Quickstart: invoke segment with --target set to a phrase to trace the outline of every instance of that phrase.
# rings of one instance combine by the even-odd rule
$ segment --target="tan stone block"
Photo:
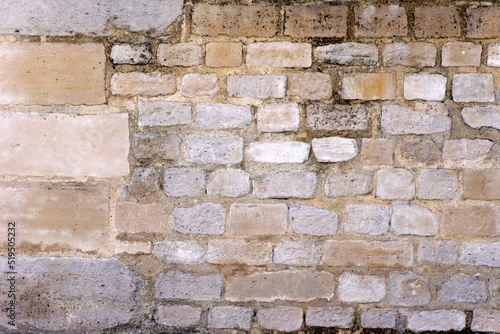
[[[116,73],[111,76],[111,93],[114,95],[135,95],[154,96],[158,96],[174,94],[177,88],[176,85],[176,78],[172,75],[164,75],[157,72],[152,73],[131,72],[127,73]]]
[[[271,104],[264,104],[258,107],[257,116],[257,127],[260,132],[276,132],[297,131],[299,126],[300,114],[299,105],[296,103],[275,103]]]
[[[385,139],[379,138],[380,139],[363,138],[361,148],[361,160],[366,163],[374,165],[393,165],[393,160],[395,144],[394,140],[389,139]]]
[[[198,65],[203,63],[203,59],[201,47],[193,42],[191,43],[167,44],[159,44],[157,52],[157,58],[159,63],[165,66],[193,66]]]
[[[308,43],[273,42],[260,42],[248,44],[247,50],[246,63],[250,66],[286,67],[310,67],[312,63],[312,46]]]
[[[115,243],[115,254],[120,254],[124,253],[131,254],[151,254],[152,249],[152,245],[151,242],[134,241],[130,241],[116,240]]]
[[[217,74],[213,73],[205,74],[191,73],[187,73],[182,78],[182,95],[186,97],[195,97],[204,96],[213,97],[219,92],[218,79]]]
[[[481,59],[482,47],[481,45],[468,42],[448,42],[443,45],[442,50],[442,65],[447,67],[452,66],[474,66],[478,67],[481,63]]]
[[[235,42],[211,42],[206,45],[206,65],[210,67],[239,67],[242,63],[242,44]]]
[[[495,38],[500,37],[500,26],[498,23],[500,19],[500,6],[485,6],[483,7],[473,7],[467,8],[466,12],[467,20],[467,37],[472,38]]]
[[[391,73],[357,73],[353,74],[346,74],[342,79],[342,97],[346,99],[375,100],[391,100],[396,98],[396,76]]]
[[[435,66],[437,54],[437,49],[435,45],[431,43],[421,42],[412,42],[408,43],[396,43],[386,44],[383,49],[383,64],[386,66],[396,66],[427,67]]]
[[[489,169],[485,170],[468,170],[463,173],[463,190],[465,199],[473,199],[496,200],[500,199],[500,169]]]
[[[321,5],[295,6],[285,6],[285,35],[296,37],[345,37],[347,34],[347,26],[348,6],[334,6],[319,4]]]
[[[69,251],[74,250],[86,252],[95,252],[106,255],[109,251],[109,187],[108,183],[61,183],[39,182],[0,182],[0,202],[2,206],[0,218],[7,226],[7,222],[15,222],[18,233],[16,237],[17,247],[19,251]]]
[[[459,235],[472,236],[482,236],[486,237],[495,236],[500,234],[500,206],[487,204],[474,204],[472,205],[463,205],[459,206],[451,205],[446,208],[444,216],[445,218],[442,227],[442,234],[446,236],[455,236]]]
[[[0,147],[2,147],[2,159],[0,159],[0,174],[7,174],[33,176],[49,176],[53,175],[75,177],[93,176],[98,177],[110,177],[123,176],[129,174],[128,154],[129,150],[128,114],[73,115],[50,113],[6,113],[0,115]]]
[[[408,32],[406,12],[404,7],[396,5],[383,5],[377,6],[356,7],[354,10],[356,23],[354,29],[354,33],[355,37],[385,37],[406,36]]]
[[[333,90],[332,80],[330,75],[325,73],[293,73],[288,76],[289,81],[288,82],[289,86],[287,95],[299,97],[304,99],[317,100],[327,99],[331,98]]]
[[[210,263],[219,264],[233,264],[256,265],[265,265],[270,263],[271,261],[272,246],[270,242],[251,241],[247,241],[240,239],[215,239],[209,241],[206,256],[206,261]]]
[[[461,34],[461,20],[458,8],[451,6],[427,6],[425,7],[416,7],[414,10],[414,30],[416,38],[429,37],[433,38],[446,37],[459,37]]]
[[[139,204],[131,202],[122,202],[116,204],[114,221],[116,230],[120,233],[139,233],[143,232],[148,233],[163,233],[167,222],[167,213],[165,207],[159,204]]]
[[[282,234],[286,231],[288,218],[288,210],[286,205],[282,204],[233,204],[230,209],[229,224],[229,230],[232,235],[251,235],[274,234]]]
[[[106,60],[104,46],[96,43],[70,44],[64,43],[0,43],[0,104],[40,104],[44,105],[53,104],[102,104],[106,102],[104,73]]]

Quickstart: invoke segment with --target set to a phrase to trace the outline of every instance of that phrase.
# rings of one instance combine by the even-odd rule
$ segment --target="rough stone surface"
[[[192,66],[199,65],[203,63],[203,59],[201,47],[197,43],[191,42],[190,43],[168,44],[162,44],[158,45],[157,54],[157,59],[160,64],[166,66]]]
[[[153,127],[154,126],[168,126],[189,124],[191,121],[191,106],[189,103],[173,102],[161,100],[139,100],[138,105],[139,111],[138,124],[141,126]]]
[[[479,242],[463,242],[462,247],[460,258],[460,263],[464,265],[479,266],[500,267],[500,256],[497,255],[500,254],[500,242],[483,243]]]
[[[404,93],[405,99],[410,100],[420,99],[430,101],[441,101],[445,98],[447,77],[439,74],[406,74],[404,84]]]
[[[466,9],[467,23],[466,31],[469,38],[498,38],[500,35],[500,27],[495,23],[500,17],[500,7],[496,6],[488,6],[486,7],[472,7]]]
[[[318,253],[318,248],[315,241],[308,240],[300,240],[294,241],[286,240],[279,243],[273,250],[273,262],[276,263],[297,266],[314,266],[318,264],[320,259]]]
[[[358,155],[358,147],[355,139],[350,138],[334,137],[327,137],[323,138],[314,138],[312,141],[312,146],[313,152],[318,162],[338,162],[347,161],[352,159]]]
[[[265,142],[259,142],[251,142],[248,149],[249,156],[255,161],[261,163],[302,163],[308,160],[310,145],[306,143],[295,141]]]
[[[442,65],[447,67],[454,66],[480,66],[481,60],[482,47],[481,45],[468,42],[448,42],[443,45],[442,50]]]
[[[425,278],[409,271],[402,272],[390,272],[388,288],[389,294],[389,304],[397,306],[410,306],[427,305],[431,299],[430,291],[427,282]]]
[[[148,44],[114,44],[112,47],[110,56],[113,63],[114,64],[145,65],[152,59],[151,46]]]
[[[157,192],[160,188],[160,182],[161,174],[158,168],[154,167],[139,167],[134,169],[131,182],[125,187],[125,193],[134,196],[136,195],[147,196]]]
[[[264,104],[258,107],[257,116],[257,129],[261,132],[276,132],[297,131],[299,127],[300,117],[300,111],[298,103],[283,103],[281,104]]]
[[[250,241],[246,241],[241,239],[214,239],[209,241],[207,250],[206,259],[207,262],[217,264],[233,264],[256,265],[265,265],[271,262],[272,246],[270,242]]]
[[[243,48],[241,43],[233,42],[211,42],[206,44],[206,65],[210,67],[239,67],[242,63],[242,52]]]
[[[158,72],[149,73],[135,72],[130,72],[126,73],[116,73],[111,76],[111,93],[114,95],[132,95],[155,96],[161,96],[174,94],[177,89],[176,79],[173,75],[167,74],[162,74]]]
[[[335,235],[337,232],[339,221],[338,215],[336,212],[308,205],[298,202],[294,202],[290,204],[289,212],[290,210],[290,223],[294,233],[321,236]]]
[[[398,313],[395,309],[369,309],[361,314],[360,323],[361,327],[366,328],[371,328],[392,329],[396,328],[396,325]]]
[[[325,4],[311,4],[306,6],[301,6],[297,5],[285,7],[285,35],[301,38],[308,37],[345,37],[347,33],[347,28],[348,6],[332,6]]]
[[[243,159],[243,149],[244,141],[241,137],[236,135],[216,134],[213,135],[202,134],[198,135],[190,135],[186,137],[187,153],[187,161],[190,162],[200,164],[233,164],[240,163]]]
[[[252,114],[249,106],[242,106],[229,104],[215,103],[201,103],[196,105],[196,123],[199,128],[203,130],[217,130],[239,128],[244,128],[251,124],[252,120]]]
[[[138,159],[147,159],[151,158],[156,159],[173,160],[177,160],[180,154],[180,150],[181,140],[177,134],[164,135],[151,133],[135,133],[133,140],[133,155]]]
[[[162,306],[162,305],[158,307],[157,315],[156,313],[155,317],[155,321],[162,325],[179,328],[190,327],[198,325],[201,319],[202,309],[198,307],[194,307],[186,305],[172,305]]]
[[[473,204],[471,205],[460,205],[462,206],[450,205],[445,208],[445,216],[444,223],[442,227],[442,234],[448,236],[456,236],[460,235],[469,236],[482,236],[486,237],[500,235],[500,206],[491,204]]]
[[[329,64],[353,66],[372,66],[377,64],[378,60],[378,49],[376,45],[372,44],[352,43],[331,44],[331,45],[317,47],[315,50],[315,56],[318,62]]]
[[[318,104],[311,104],[306,107],[307,116],[307,127],[313,130],[365,130],[368,126],[366,108],[362,105],[337,105],[320,103]]]
[[[414,203],[394,203],[393,208],[391,222],[391,230],[396,234],[430,236],[435,235],[439,232],[440,218],[435,212],[427,208]]]
[[[299,198],[313,198],[316,192],[318,181],[316,173],[304,171],[284,171],[282,172],[273,172],[266,174],[260,179],[253,181],[253,194],[255,198],[288,198],[292,197]],[[289,180],[294,180],[294,182],[290,184]]]
[[[115,243],[115,254],[123,254],[125,253],[133,255],[142,254],[151,254],[152,250],[152,247],[151,242],[131,241],[126,241],[116,240]]]
[[[377,204],[348,204],[345,208],[347,214],[347,218],[344,225],[344,233],[353,233],[369,235],[386,235],[389,229],[390,217],[390,212],[388,206]]]
[[[182,95],[191,98],[204,96],[213,97],[219,92],[218,79],[217,74],[213,73],[204,74],[194,73],[187,73],[182,78],[181,87]]]
[[[251,97],[264,99],[265,98],[284,98],[286,94],[287,75],[229,75],[227,78],[227,89],[229,97]]]
[[[197,234],[220,235],[225,231],[225,222],[226,212],[225,208],[218,204],[212,203],[205,203],[187,208],[182,208],[178,207],[173,210],[173,220],[172,224],[175,231],[186,234]]]
[[[464,274],[459,274],[452,277],[446,282],[445,282],[437,286],[437,296],[442,301],[452,301],[469,303],[473,303],[487,300],[487,290],[486,283],[481,278],[479,274],[473,276],[469,276]]]
[[[238,273],[226,279],[226,291],[225,296],[228,301],[257,301],[270,302],[276,300],[290,300],[306,302],[319,298],[330,300],[333,296],[334,279],[334,275],[326,272],[287,270],[286,271],[270,272],[259,272],[248,275]]]
[[[485,157],[492,147],[494,143],[490,140],[476,139],[467,139],[463,138],[465,139],[449,140],[445,141],[443,148],[443,159],[456,160],[474,160]]]
[[[408,43],[396,43],[386,44],[382,50],[383,64],[386,66],[399,66],[397,65],[413,67],[425,67],[436,66],[437,49],[435,45],[431,43],[421,42],[410,42]]]
[[[356,73],[352,74],[346,74],[342,76],[342,98],[350,100],[392,100],[396,98],[396,78],[394,74],[390,73]]]
[[[488,46],[487,53],[487,66],[498,67],[500,67],[500,43],[493,43]]]
[[[473,313],[473,317],[471,327],[472,331],[485,332],[500,332],[500,325],[498,321],[500,317],[500,310],[494,309],[475,309]]]
[[[489,283],[491,296],[491,301],[498,304],[500,301],[500,277],[493,277],[489,279]]]
[[[457,7],[451,6],[428,6],[424,7],[416,7],[414,10],[414,28],[415,36],[419,38],[424,38],[428,37],[432,38],[449,37],[459,37],[461,34],[461,20],[460,13]]]
[[[390,139],[378,138],[373,139],[371,138],[363,138],[361,146],[361,161],[367,164],[374,165],[392,165],[394,158],[395,141]]]
[[[330,327],[350,329],[353,326],[355,310],[351,308],[331,307],[310,307],[307,309],[306,320],[306,325],[310,326],[323,327]]]
[[[487,105],[483,106],[479,106],[467,107],[463,108],[461,113],[463,119],[466,124],[473,128],[492,127],[500,130],[500,106],[492,105]]]
[[[239,204],[235,203],[231,205],[229,216],[229,232],[233,235],[256,235],[277,234],[281,234],[286,231],[288,220],[288,211],[286,205],[282,204]]]
[[[249,330],[251,326],[254,312],[252,308],[241,307],[235,306],[215,306],[210,309],[208,316],[208,327],[216,329],[238,329]]]
[[[445,132],[449,132],[451,129],[451,119],[448,115],[446,108],[436,108],[436,110],[429,108],[426,110],[415,109],[399,105],[384,105],[382,108],[382,117],[381,121],[383,130],[387,133],[396,135],[415,134],[429,134]]]
[[[207,193],[214,196],[233,197],[241,197],[250,193],[250,177],[249,173],[243,170],[235,169],[219,169],[210,174],[207,183]]]
[[[167,213],[163,205],[159,204],[139,204],[131,202],[122,202],[115,205],[115,217],[114,215],[115,228],[118,233],[139,233],[143,232],[150,233],[162,233],[166,227],[167,217]]]
[[[452,170],[442,169],[423,169],[419,176],[417,198],[420,199],[426,199],[430,200],[434,199],[438,200],[453,199],[457,197],[459,192],[458,177],[456,173]]]
[[[355,37],[387,37],[406,36],[408,32],[406,11],[404,7],[396,5],[383,5],[379,6],[359,6],[354,9],[355,19],[354,33]]]
[[[461,330],[465,328],[466,322],[466,316],[464,312],[455,310],[437,310],[433,311],[405,311],[404,314],[407,320],[407,329],[417,332],[430,331],[440,331]]]
[[[154,243],[154,253],[157,258],[168,263],[191,264],[198,264],[202,262],[205,254],[205,248],[201,246],[195,241],[191,240],[185,241],[166,241],[158,242]]]
[[[418,262],[424,262],[441,264],[450,265],[456,263],[458,257],[458,253],[459,247],[456,241],[444,241],[426,240],[422,240],[418,246]]]
[[[161,299],[171,299],[194,300],[200,301],[217,300],[221,299],[223,284],[223,279],[221,274],[209,274],[203,275],[184,272],[177,270],[173,270],[166,273],[160,273],[157,279],[156,288],[156,298]]]
[[[176,197],[181,197],[185,196],[190,197],[195,197],[203,193],[204,193],[206,185],[206,178],[205,171],[197,168],[180,168],[174,167],[172,168],[166,168],[164,174],[163,190],[167,196]]]
[[[436,164],[440,160],[442,153],[440,144],[428,139],[418,138],[413,138],[409,137],[401,140],[400,144],[396,146],[396,154],[399,160],[401,160],[412,165],[421,165],[426,166]]]
[[[339,276],[338,295],[339,301],[352,303],[354,302],[359,303],[380,302],[386,295],[385,279],[383,276],[363,275],[353,274],[355,273],[344,272]]]
[[[248,66],[286,67],[301,67],[306,68],[311,66],[312,62],[312,46],[308,43],[273,42],[259,42],[257,43],[252,43],[247,46],[246,62]]]
[[[385,168],[387,169],[382,169],[377,172],[377,181],[376,196],[384,199],[388,199],[392,200],[397,199],[404,199],[409,200],[413,198],[415,194],[415,187],[412,173],[408,170],[400,168]]]
[[[334,198],[335,197],[353,197],[370,194],[373,189],[373,173],[369,171],[353,169],[349,170],[337,170],[328,174],[325,186],[325,196]]]
[[[291,73],[288,77],[287,95],[310,100],[319,100],[331,98],[333,89],[332,79],[330,75],[325,73]]]
[[[452,95],[455,102],[495,102],[493,75],[488,73],[462,73],[460,74],[454,74],[453,76]]]
[[[258,325],[265,329],[276,330],[284,332],[290,332],[295,331],[301,328],[303,320],[303,312],[302,308],[295,307],[281,306],[276,307],[263,309],[258,311],[257,315]]]
[[[463,196],[467,199],[472,199],[495,200],[500,199],[500,168],[491,168],[493,169],[471,170],[465,171],[463,175]]]

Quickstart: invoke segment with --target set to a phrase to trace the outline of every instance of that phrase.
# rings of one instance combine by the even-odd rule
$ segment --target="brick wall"
[[[493,3],[444,0],[428,1],[223,1],[141,0],[101,1],[3,0],[0,15],[0,224],[17,223],[16,329],[9,325],[8,313],[1,316],[0,331],[40,333],[104,332],[109,333],[176,333],[180,332],[243,333],[379,329],[409,332],[464,330],[500,332],[500,7]],[[9,308],[9,281],[0,280],[1,308]],[[6,257],[7,232],[0,242]],[[8,259],[0,258],[4,271]]]

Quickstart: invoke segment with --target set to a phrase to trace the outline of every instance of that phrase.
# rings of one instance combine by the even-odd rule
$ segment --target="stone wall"
[[[2,309],[0,331],[16,333],[161,333],[325,332],[383,329],[414,332],[460,330],[500,332],[500,7],[493,3],[445,0],[425,1],[331,0],[319,1],[133,0],[105,1],[3,0],[0,9],[0,218],[6,234],[1,239],[3,273],[8,272],[7,223],[16,222],[16,274],[5,274],[0,284]],[[15,284],[15,328],[9,322],[10,293]]]

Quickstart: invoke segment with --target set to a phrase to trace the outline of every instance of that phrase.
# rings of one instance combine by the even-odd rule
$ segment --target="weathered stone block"
[[[419,244],[418,249],[418,262],[425,262],[441,264],[450,265],[456,263],[458,256],[458,250],[459,248],[457,242],[453,241],[422,240]]]
[[[412,173],[408,170],[400,168],[385,168],[387,169],[382,169],[377,172],[377,183],[376,196],[384,199],[388,199],[392,200],[397,199],[402,199],[411,200],[415,194],[415,187]]]
[[[324,73],[293,73],[288,75],[288,96],[295,96],[303,99],[316,100],[328,99],[332,97],[333,87],[331,75]]]
[[[423,67],[431,67],[436,65],[437,49],[435,45],[431,43],[421,42],[410,42],[408,43],[393,43],[385,45],[382,52],[383,62],[384,66],[394,66]]]
[[[268,98],[282,98],[286,96],[287,75],[229,75],[227,78],[227,88],[228,96],[233,97],[250,97],[263,99]]]
[[[151,133],[135,133],[133,140],[133,153],[135,158],[140,159],[147,159],[151,158],[156,159],[177,160],[180,154],[180,150],[181,140],[177,134],[164,135]]]
[[[126,73],[116,73],[111,76],[111,93],[114,95],[133,95],[156,96],[170,95],[175,93],[177,89],[176,79],[173,75],[167,74],[162,74],[158,72],[149,73],[135,72],[130,72]]]
[[[358,147],[355,139],[350,138],[334,137],[328,137],[324,138],[313,138],[312,142],[312,146],[313,152],[318,162],[338,162],[347,161],[352,159],[358,155]]]
[[[389,304],[399,306],[410,306],[427,305],[431,299],[431,295],[427,284],[427,280],[421,276],[409,271],[404,271],[402,272],[391,272],[389,278]]]
[[[496,38],[500,36],[500,28],[496,23],[500,17],[500,7],[496,6],[486,6],[484,7],[471,7],[466,9],[467,23],[466,32],[467,30],[467,37],[472,38]]]
[[[353,233],[369,235],[386,235],[389,229],[390,217],[389,207],[377,204],[348,204],[345,208],[347,214],[347,218],[344,225],[344,233]]]
[[[445,208],[444,222],[442,229],[443,235],[450,236],[464,235],[467,236],[482,236],[486,237],[500,235],[500,206],[487,204],[473,204],[471,205],[463,205],[459,206],[451,205]]]
[[[211,42],[206,44],[206,65],[210,67],[239,67],[242,63],[242,56],[243,48],[241,43],[235,42]]]
[[[369,171],[354,169],[349,170],[335,170],[328,174],[325,186],[325,196],[334,198],[335,197],[353,197],[370,194],[373,189],[373,173]]]
[[[416,7],[414,10],[414,30],[416,38],[431,38],[454,37],[459,37],[461,34],[461,17],[458,8],[453,6],[427,6],[423,7]]]
[[[296,241],[286,240],[279,243],[273,250],[273,262],[276,263],[297,266],[314,266],[318,264],[320,259],[318,252],[318,247],[315,241],[311,240],[298,240]]]
[[[453,170],[441,169],[423,169],[419,176],[417,197],[418,199],[439,200],[452,199],[457,197],[459,190],[457,174]]]
[[[280,172],[273,172],[266,174],[259,180],[255,180],[253,183],[253,194],[255,198],[289,198],[293,197],[298,198],[313,198],[316,192],[318,181],[317,174],[312,172],[302,171],[282,171]]]
[[[482,106],[477,106],[467,107],[463,108],[461,113],[463,119],[466,124],[473,128],[492,127],[500,130],[500,106],[492,105],[486,105]]]
[[[465,199],[474,199],[493,200],[500,199],[500,168],[491,168],[493,169],[475,170],[466,170],[463,175],[463,195]]]
[[[395,234],[406,235],[413,235],[430,236],[435,235],[439,232],[440,218],[435,212],[425,207],[412,203],[394,203],[391,222],[391,229]]]
[[[366,275],[360,275],[348,272],[344,272],[339,276],[338,297],[341,302],[360,303],[379,302],[386,296],[385,279],[383,276]]]
[[[288,220],[288,211],[286,205],[282,204],[235,204],[237,203],[231,205],[229,216],[229,232],[233,235],[241,235],[282,234],[286,231]]]
[[[163,233],[166,227],[167,219],[167,213],[165,207],[160,204],[139,204],[131,202],[123,202],[115,204],[115,217],[114,215],[115,228],[118,233],[139,233],[143,232],[148,233]]]
[[[410,137],[402,139],[400,143],[396,147],[396,153],[399,159],[411,165],[415,165],[426,166],[430,165],[435,164],[440,160],[442,154],[441,149],[441,145],[429,139],[419,138],[412,138]]]
[[[500,324],[498,320],[500,317],[500,310],[492,309],[475,309],[473,313],[473,317],[471,327],[472,331],[485,332],[500,332]]]
[[[303,320],[303,312],[302,308],[295,307],[281,306],[270,308],[259,310],[257,314],[257,318],[259,326],[265,329],[273,330],[277,330],[283,332],[290,332],[298,330],[301,328]]]
[[[319,103],[317,104],[311,104],[306,107],[307,116],[306,114],[308,128],[315,130],[362,130],[367,129],[368,125],[367,118],[367,109],[362,105],[336,105]]]
[[[359,6],[354,8],[355,20],[354,33],[355,37],[387,37],[406,36],[408,32],[406,11],[404,7],[396,5],[383,5],[379,6]]]
[[[348,6],[333,6],[321,4],[312,4],[305,6],[294,5],[285,7],[285,35],[301,38],[308,37],[345,37],[347,34],[347,26]]]
[[[406,74],[404,84],[404,95],[405,99],[410,100],[421,99],[431,101],[441,101],[445,98],[447,77],[439,74]]]
[[[270,242],[251,241],[247,241],[240,239],[214,239],[210,241],[209,239],[206,257],[206,262],[217,264],[231,264],[256,265],[265,265],[270,263],[271,261],[272,246]]]
[[[142,254],[151,254],[152,250],[152,246],[151,242],[134,241],[130,241],[116,240],[115,245],[114,254],[121,254],[125,253],[133,255]]]
[[[453,140],[446,140],[443,147],[443,159],[455,160],[474,160],[485,157],[492,147],[494,143],[490,140],[476,139],[467,139],[463,139]]]
[[[229,104],[213,103],[201,103],[196,105],[196,123],[199,128],[203,130],[217,130],[239,128],[244,128],[251,124],[252,120],[252,115],[250,106],[242,106]]]
[[[261,132],[276,132],[297,131],[299,127],[300,113],[299,107],[297,103],[284,103],[280,104],[264,104],[258,107],[257,116],[257,129]]]
[[[281,141],[279,142],[253,142],[249,144],[248,153],[252,160],[261,163],[302,163],[308,160],[310,145],[306,143],[295,141]]]
[[[188,264],[197,264],[202,262],[205,254],[205,248],[201,246],[195,241],[191,240],[185,241],[170,241],[154,242],[154,255],[161,260],[167,263]]]
[[[378,138],[374,139],[370,138],[363,138],[361,146],[361,161],[368,164],[373,165],[392,165],[395,145],[395,141],[390,139]]]
[[[175,208],[173,211],[173,229],[178,232],[186,234],[197,234],[220,235],[224,232],[225,228],[226,209],[219,204],[211,203],[204,203],[188,208]]]
[[[382,128],[386,133],[395,135],[412,134],[429,134],[445,132],[449,132],[451,129],[451,119],[445,107],[441,106],[433,109],[430,104],[428,109],[425,108],[426,104],[422,104],[422,108],[415,109],[399,105],[384,105],[382,108],[382,119],[381,117]]]
[[[157,51],[157,59],[160,64],[166,66],[192,66],[199,65],[203,63],[203,59],[201,47],[197,43],[189,42],[190,43],[168,44],[159,44]]]
[[[214,196],[233,197],[241,197],[250,193],[250,177],[249,173],[243,170],[235,169],[219,169],[210,174],[207,184],[207,193]]]
[[[336,235],[339,222],[338,216],[336,212],[296,202],[290,204],[290,220],[293,231],[298,234],[306,234],[320,236]]]
[[[352,42],[348,43],[334,44],[316,47],[315,52],[315,56],[318,62],[329,64],[353,66],[372,66],[377,64],[378,60],[378,46],[372,44],[355,43]]]
[[[213,73],[204,74],[194,73],[187,73],[182,78],[181,87],[182,95],[191,98],[204,96],[213,97],[219,92],[218,79],[217,74]]]
[[[453,76],[452,95],[455,102],[495,102],[493,75],[489,73],[462,73],[460,74],[454,74]]]
[[[151,195],[159,191],[160,187],[160,179],[163,173],[159,171],[159,169],[155,167],[138,167],[133,170],[131,183],[127,185],[125,189],[125,193],[132,196],[144,196]]]
[[[486,283],[482,281],[480,275],[469,276],[464,274],[459,274],[452,277],[446,282],[439,285],[438,284],[437,291],[438,298],[442,301],[449,302],[460,302],[473,303],[482,301],[483,303],[487,298],[487,292]]]
[[[396,323],[398,314],[397,310],[391,309],[370,309],[365,311],[361,314],[360,323],[361,327],[366,328],[371,328],[392,329],[396,328]]]
[[[466,42],[448,42],[443,45],[442,50],[442,65],[447,67],[454,66],[480,66],[481,62],[482,45]]]
[[[435,310],[433,311],[404,311],[403,315],[406,316],[407,322],[407,329],[411,331],[421,332],[426,331],[446,331],[457,330],[459,331],[465,328],[466,322],[466,315],[464,312],[455,310]]]
[[[190,197],[195,197],[205,192],[206,180],[205,171],[197,168],[180,168],[175,167],[171,168],[166,168],[164,172],[164,177],[163,190],[167,196],[177,197],[181,197],[185,196]]]
[[[213,308],[212,306],[208,315],[208,327],[218,329],[237,329],[250,330],[251,325],[254,312],[252,308],[241,307],[235,306],[214,306]]]
[[[493,43],[488,46],[487,53],[487,66],[498,67],[500,67],[500,43]]]
[[[173,327],[181,328],[188,327],[192,327],[198,325],[200,321],[202,313],[202,309],[198,307],[194,307],[186,305],[168,305],[166,306],[160,305],[157,312],[155,316],[155,321],[162,325]]]
[[[139,110],[138,123],[139,126],[146,126],[150,127],[155,126],[168,126],[189,124],[191,121],[191,105],[188,103],[164,101],[162,100],[139,100],[138,105]]]
[[[244,142],[243,138],[237,135],[216,134],[214,135],[203,134],[201,135],[188,135],[186,139],[187,151],[187,161],[192,163],[203,164],[233,164],[240,163],[243,159],[243,148]]]
[[[355,73],[353,74],[345,74],[342,78],[342,98],[350,100],[354,99],[365,100],[392,100],[396,98],[396,76],[391,73]]]
[[[178,299],[204,301],[213,300],[220,300],[221,298],[223,286],[223,279],[221,274],[211,274],[203,275],[191,273],[187,273],[176,270],[173,270],[166,273],[160,273],[157,279],[156,286],[156,292],[155,297],[159,299]]]
[[[498,257],[500,250],[500,242],[481,243],[479,242],[464,242],[462,245],[462,249],[460,258],[460,262],[462,265],[483,266],[496,267],[500,267],[500,257]]]
[[[354,320],[355,311],[351,308],[331,307],[308,307],[306,317],[306,326],[327,327],[344,328],[348,329],[352,328]]]
[[[258,42],[256,43],[252,43],[247,46],[246,62],[248,66],[284,67],[301,67],[306,68],[311,66],[312,62],[312,46],[308,43],[273,42]]]
[[[150,44],[114,44],[112,47],[110,56],[113,64],[120,64],[141,65],[148,64],[152,57],[151,48]]]

